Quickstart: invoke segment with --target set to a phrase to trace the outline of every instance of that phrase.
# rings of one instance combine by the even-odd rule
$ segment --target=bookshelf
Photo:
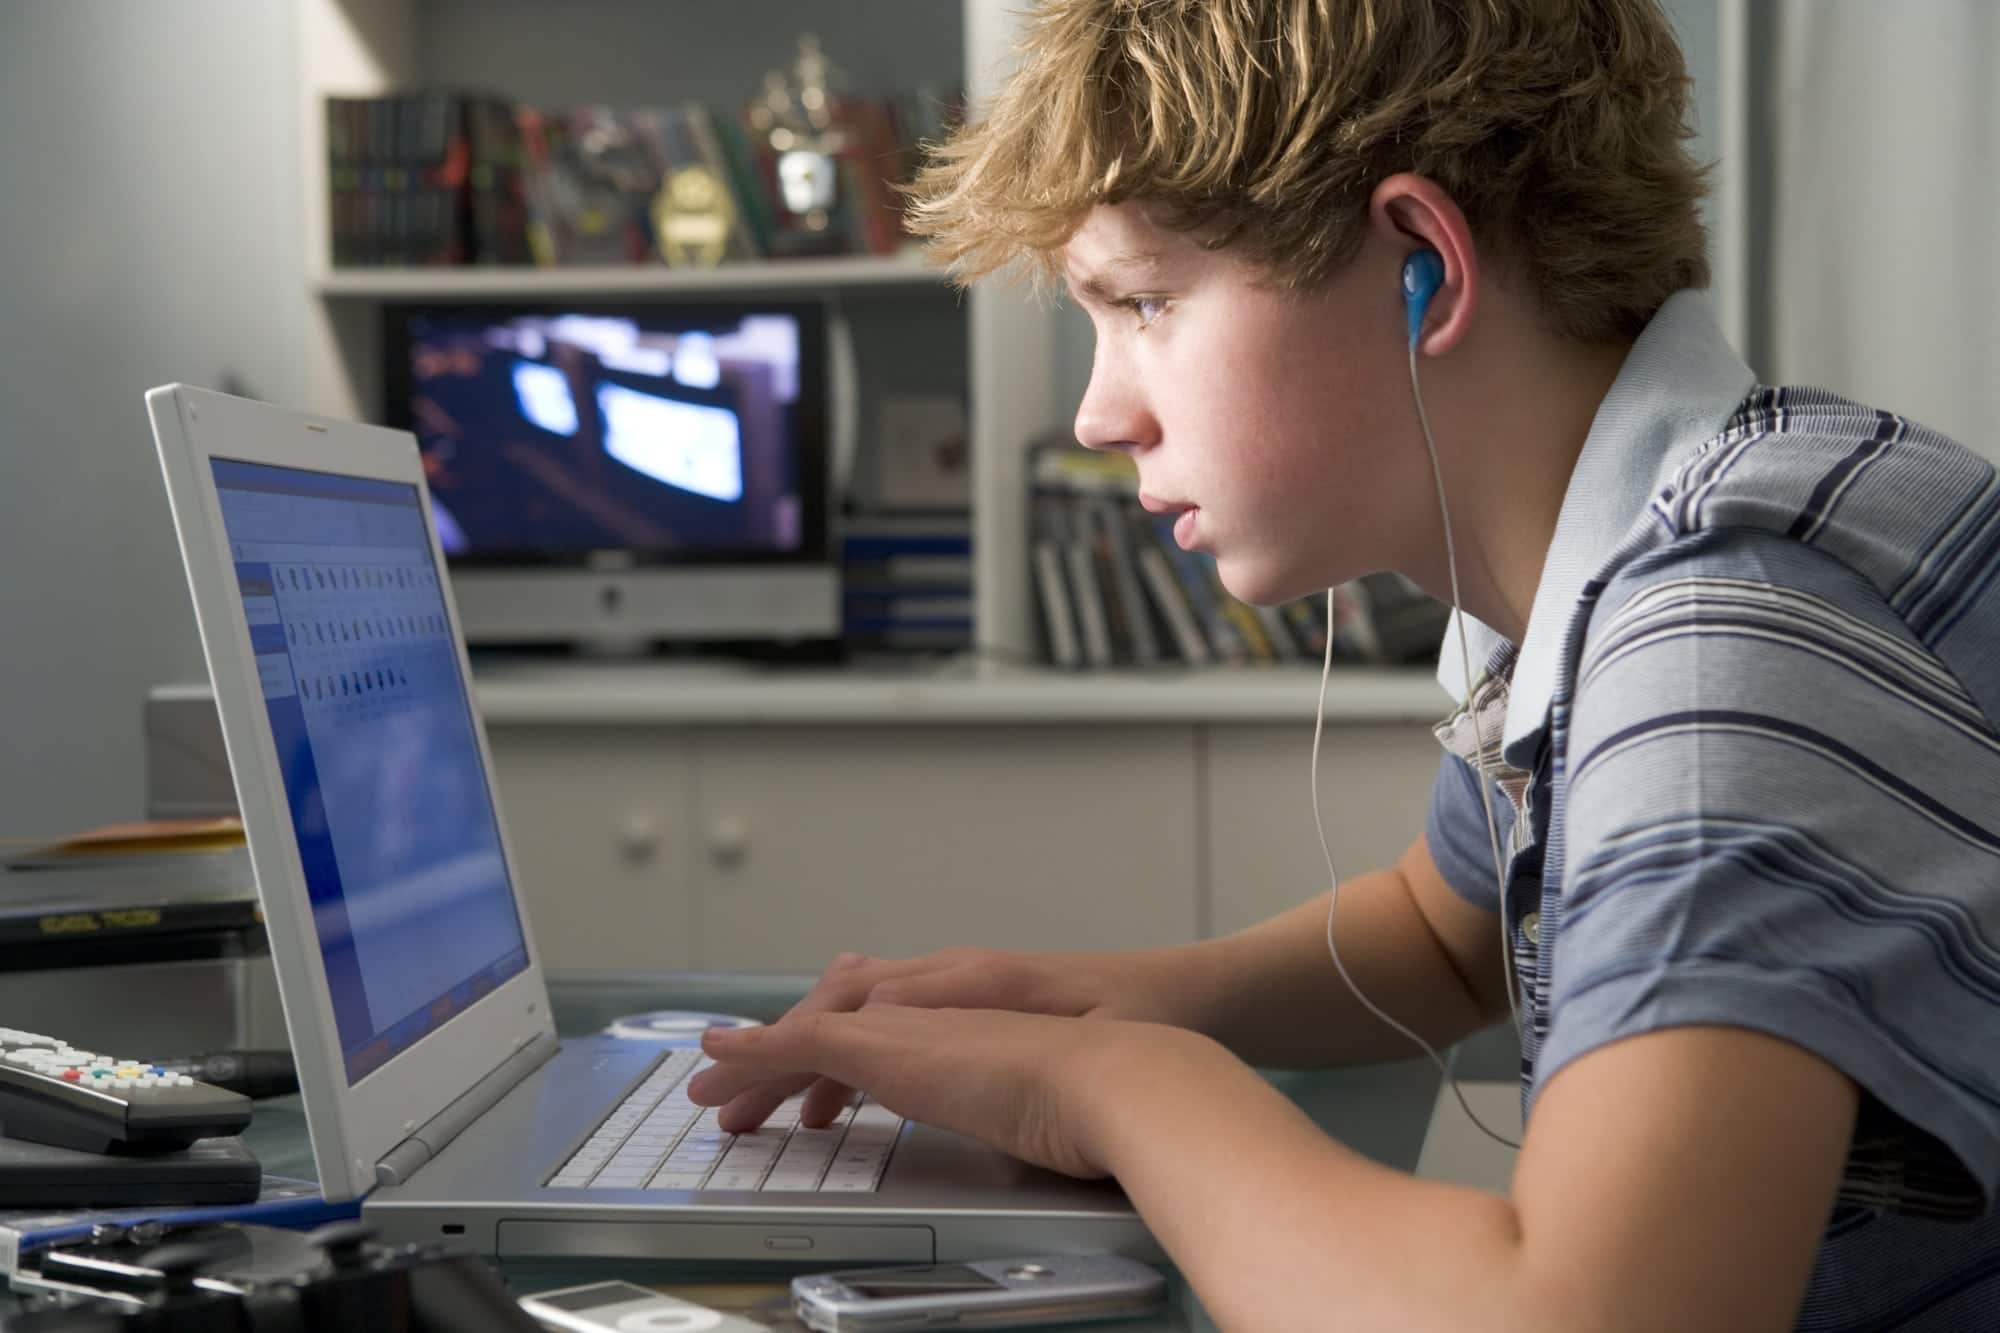
[[[429,299],[463,301],[551,296],[629,297],[633,296],[910,287],[933,288],[940,282],[935,271],[914,251],[892,256],[850,256],[757,263],[732,263],[706,269],[614,265],[515,270],[482,267],[324,270],[311,280],[312,292],[323,299],[376,300]]]
[[[368,419],[380,409],[380,304],[399,299],[490,300],[782,292],[826,299],[850,331],[861,395],[856,429],[868,440],[876,394],[921,388],[965,394],[972,447],[977,642],[999,657],[1027,654],[1035,644],[1023,505],[1025,444],[1038,433],[1065,421],[1056,310],[1020,289],[991,284],[961,295],[912,253],[737,264],[700,272],[656,266],[499,269],[332,269],[327,208],[325,97],[374,95],[430,83],[481,88],[551,104],[636,104],[676,97],[729,102],[748,95],[765,69],[788,58],[797,31],[817,31],[862,91],[905,83],[962,84],[975,104],[993,91],[1017,21],[1005,0],[843,0],[837,21],[810,0],[769,0],[756,6],[663,5],[644,0],[580,0],[560,6],[522,0],[293,0],[304,283],[315,298],[308,316],[305,375],[310,411]]]
[[[330,264],[325,97],[369,96],[426,85],[487,90],[555,107],[600,102],[626,107],[690,97],[718,104],[742,99],[768,66],[787,60],[797,31],[816,31],[862,93],[923,84],[961,85],[975,107],[996,91],[1019,19],[1010,0],[843,0],[838,24],[814,0],[761,0],[753,7],[630,0],[345,0],[293,0],[304,283],[311,295],[305,353],[306,407],[325,415],[370,418],[380,410],[381,306],[397,300],[495,301],[788,294],[826,300],[835,317],[835,359],[852,363],[858,400],[837,409],[835,455],[855,458],[854,480],[865,482],[877,400],[889,394],[940,392],[964,396],[971,439],[975,638],[982,664],[1033,658],[1040,638],[1029,559],[1028,441],[1069,423],[1089,359],[1088,334],[1074,313],[1001,281],[956,291],[916,252],[725,264],[705,271],[663,265],[336,269]],[[1093,684],[1063,672],[1080,701],[1103,697]],[[1333,692],[1353,682],[1344,669]],[[1189,696],[1219,688],[1211,679]]]

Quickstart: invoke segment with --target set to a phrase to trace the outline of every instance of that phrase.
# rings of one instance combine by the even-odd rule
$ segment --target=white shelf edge
[[[1317,667],[1287,666],[1075,673],[1009,667],[972,675],[830,670],[825,672],[773,673],[722,665],[552,663],[475,667],[475,694],[487,725],[518,726],[638,724],[724,726],[746,724],[1177,724],[1277,723],[1310,726],[1320,681]],[[1431,673],[1420,669],[1343,668],[1334,672],[1327,691],[1326,718],[1335,723],[1434,723],[1449,711],[1449,701]],[[206,682],[153,686],[153,698],[210,698]]]
[[[480,668],[475,686],[482,714],[490,725],[654,723],[659,724],[1177,724],[1276,722],[1310,725],[1318,689],[1318,670],[1304,666],[1074,673],[1001,667],[970,675],[856,671],[775,675],[718,668],[563,665]],[[1327,695],[1327,718],[1337,722],[1434,722],[1448,711],[1448,700],[1430,672],[1344,668],[1332,676]]]
[[[684,294],[903,286],[943,286],[943,275],[914,250],[891,256],[849,256],[727,264],[707,269],[672,268],[665,265],[601,265],[562,267],[484,266],[417,268],[361,268],[320,272],[311,279],[312,292],[324,299],[507,299],[538,296]]]

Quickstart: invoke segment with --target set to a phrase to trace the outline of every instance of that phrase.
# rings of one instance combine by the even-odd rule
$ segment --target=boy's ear
[[[1447,355],[1466,337],[1476,314],[1480,289],[1479,255],[1468,224],[1451,197],[1428,178],[1412,173],[1397,173],[1378,183],[1370,198],[1370,226],[1380,240],[1396,252],[1395,278],[1400,281],[1402,259],[1411,251],[1426,248],[1438,254],[1443,270],[1442,279],[1426,310],[1416,347],[1425,356]]]

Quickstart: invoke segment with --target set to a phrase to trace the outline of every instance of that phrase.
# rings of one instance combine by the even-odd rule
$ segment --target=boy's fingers
[[[763,1082],[726,1100],[718,1118],[721,1128],[727,1133],[743,1133],[761,1126],[781,1103],[813,1083],[815,1077],[810,1074]]]
[[[801,1111],[801,1125],[810,1129],[824,1128],[834,1120],[853,1098],[853,1090],[836,1080],[819,1077],[808,1090]]]
[[[703,1052],[716,1062],[686,1084],[690,1098],[700,1106],[726,1105],[767,1084],[773,1087],[790,1086],[786,1096],[805,1087],[803,1066],[795,1065],[788,1068],[773,1061],[768,1040],[774,1033],[815,1018],[796,1010],[774,1025],[741,1029],[708,1029],[700,1039]],[[774,1108],[782,1096],[771,1102]]]
[[[703,1049],[718,1062],[761,1071],[765,1077],[811,1073],[833,1077],[854,1086],[866,1086],[870,1069],[883,1057],[869,1037],[882,1029],[890,1015],[907,1012],[885,1007],[853,1012],[796,1013],[769,1027],[733,1031],[711,1030],[703,1036]]]
[[[891,979],[875,985],[868,998],[868,1003],[920,1008],[1007,1009],[1016,1007],[1019,999],[1013,978],[994,967],[961,967]]]

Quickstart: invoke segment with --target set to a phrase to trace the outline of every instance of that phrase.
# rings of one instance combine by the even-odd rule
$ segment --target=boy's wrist
[[[1219,1040],[1215,1027],[1220,1022],[1221,1000],[1227,989],[1226,972],[1228,965],[1222,940],[1209,939],[1191,944],[1165,946],[1132,954],[1114,955],[1110,966],[1122,975],[1113,976],[1113,984],[1128,997],[1124,1007],[1131,1009],[1117,1017],[1187,1029]]]
[[[1183,1027],[1144,1022],[1118,1022],[1092,1043],[1083,1061],[1062,1081],[1061,1112],[1084,1156],[1104,1172],[1117,1177],[1129,1164],[1133,1153],[1157,1149],[1147,1131],[1156,1119],[1145,1111],[1167,1098],[1186,1097],[1189,1089],[1206,1086],[1203,1071],[1240,1066],[1233,1056],[1215,1040]]]

